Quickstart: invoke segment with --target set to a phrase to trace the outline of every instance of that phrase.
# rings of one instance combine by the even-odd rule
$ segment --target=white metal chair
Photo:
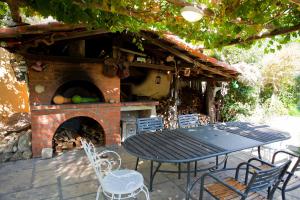
[[[144,193],[147,200],[150,200],[149,193],[147,188],[144,184],[144,179],[141,173],[133,170],[125,169],[120,169],[121,163],[121,158],[118,153],[113,151],[107,150],[97,153],[94,146],[90,141],[89,143],[84,140],[81,140],[82,145],[89,160],[91,164],[96,173],[98,180],[100,184],[98,188],[97,193],[96,200],[98,200],[101,192],[105,195],[104,196],[112,200],[115,199],[121,200],[122,199],[127,199],[135,197],[141,192]]]

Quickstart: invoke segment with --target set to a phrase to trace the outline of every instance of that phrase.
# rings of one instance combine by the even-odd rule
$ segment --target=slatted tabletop
[[[227,150],[194,138],[194,137],[181,133],[175,130],[166,130],[158,132],[152,133],[148,133],[140,134],[127,138],[123,144],[124,148],[130,153],[134,155],[143,159],[156,161],[161,162],[177,163],[194,161],[208,158],[216,156],[225,154]]]
[[[259,141],[264,143],[265,144],[273,143],[275,142],[284,140],[290,138],[289,134],[284,132],[272,129],[269,126],[265,125],[258,125],[245,122],[229,122],[225,123],[220,123],[216,125],[217,128],[221,130],[225,130],[225,131],[245,137]]]

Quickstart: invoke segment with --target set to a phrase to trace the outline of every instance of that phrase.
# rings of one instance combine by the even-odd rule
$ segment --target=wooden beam
[[[181,79],[186,80],[196,80],[205,81],[209,81],[213,80],[218,81],[227,82],[232,81],[232,79],[224,78],[225,77],[219,78],[213,77],[215,78],[206,77],[198,75],[199,76],[194,76],[186,77],[182,76]]]
[[[61,56],[57,56],[39,55],[31,54],[20,52],[22,53],[18,53],[21,55],[25,58],[34,61],[41,61],[46,63],[49,62],[54,63],[52,62],[63,63],[61,62],[68,63],[74,63],[78,64],[83,63],[97,63],[102,64],[104,63],[104,59],[92,58],[75,57]]]
[[[135,62],[129,63],[131,62],[124,62],[128,65],[132,67],[143,68],[153,69],[157,70],[168,71],[174,71],[174,67],[169,66],[165,65],[152,64],[146,63],[141,63]]]
[[[187,43],[184,42],[178,38],[179,37],[175,35],[170,33],[164,33],[163,36],[163,40],[165,40],[173,44],[179,48],[185,51],[201,60],[202,62],[206,62],[212,65],[220,67],[220,65],[223,69],[223,70],[227,72],[228,71],[234,72],[235,74],[237,73],[235,69],[231,69],[233,68],[229,65],[225,63],[220,61],[215,58],[208,56],[202,53],[202,49],[196,48]]]
[[[86,29],[86,26],[80,25],[71,25],[55,22],[51,23],[26,26],[21,26],[6,28],[1,28],[0,31],[0,37],[1,39],[8,38],[18,38],[23,36],[24,35],[33,35],[37,34],[37,35],[50,33],[51,32],[60,32],[73,30],[82,29]]]
[[[38,39],[36,38],[26,41],[25,41],[21,43],[25,48],[23,49],[27,49],[31,47],[36,47],[41,43],[45,44],[48,46],[52,45],[53,44],[58,41],[67,40],[84,38],[85,37],[99,35],[107,33],[110,33],[107,31],[102,29],[98,29],[98,30],[85,31],[79,32],[65,33],[67,32],[57,33],[52,33],[51,36],[46,37],[41,39],[40,36]]]
[[[124,52],[133,54],[145,57],[148,56],[146,54],[134,51],[126,49],[119,47],[112,47],[115,48],[119,49],[119,50]]]
[[[55,56],[39,55],[24,53],[19,53],[25,58],[34,61],[42,61],[46,63],[49,62],[54,63],[52,62],[63,63],[61,62],[70,63],[74,63],[78,64],[83,63],[97,63],[102,64],[104,63],[104,59],[92,58],[75,57],[61,56]],[[122,63],[134,67],[141,68],[145,68],[158,70],[167,71],[174,71],[174,67],[164,65],[160,65],[145,63],[132,62],[134,63],[127,62]]]
[[[148,40],[154,44],[166,50],[180,58],[201,68],[208,71],[212,72],[212,73],[227,77],[231,77],[233,76],[229,75],[222,71],[220,71],[216,69],[208,67],[204,65],[199,62],[175,49],[168,46],[162,43],[155,39],[154,39],[146,34],[142,33],[139,34],[144,38]]]

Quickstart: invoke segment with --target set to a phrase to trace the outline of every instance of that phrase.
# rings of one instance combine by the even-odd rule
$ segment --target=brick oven
[[[135,124],[136,118],[156,116],[156,105],[161,104],[157,112],[166,118],[169,126],[177,124],[167,115],[173,113],[168,108],[172,107],[179,94],[184,95],[183,91],[188,91],[185,96],[189,100],[179,113],[203,112],[209,115],[211,123],[215,120],[214,107],[214,100],[216,88],[220,83],[237,77],[239,73],[226,64],[205,55],[182,41],[175,36],[169,35],[160,36],[153,32],[143,31],[139,33],[121,32],[112,33],[101,29],[88,29],[82,25],[78,26],[56,23],[14,27],[10,29],[2,36],[7,44],[7,48],[14,52],[19,52],[24,58],[28,67],[28,81],[30,96],[30,105],[32,121],[32,151],[34,157],[40,156],[43,148],[53,148],[58,131],[65,124],[72,125],[90,120],[96,123],[100,134],[101,145],[119,144],[131,135],[136,133]],[[72,99],[70,104],[68,99],[77,95],[97,100],[92,103],[86,103]],[[201,98],[194,102],[190,91],[201,92]],[[201,83],[206,81],[206,90],[204,95]],[[55,97],[61,96],[62,104],[57,103]],[[120,125],[122,121],[122,132]],[[139,48],[143,46],[143,51]],[[191,107],[194,103],[196,107]]]
[[[104,134],[104,145],[116,144],[120,144],[120,83],[119,77],[108,77],[103,75],[103,65],[98,63],[78,63],[50,61],[42,60],[44,70],[39,72],[32,69],[29,70],[29,83],[30,99],[32,119],[32,149],[34,158],[40,155],[43,148],[52,148],[53,144],[52,140],[57,129],[66,121],[78,117],[87,117],[92,119],[99,123],[103,130]],[[92,92],[99,97],[99,102],[94,103],[68,104],[55,105],[52,98],[57,94],[62,94],[66,97],[81,93],[84,95]]]

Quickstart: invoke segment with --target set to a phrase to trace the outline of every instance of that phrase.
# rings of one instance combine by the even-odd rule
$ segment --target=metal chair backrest
[[[299,171],[300,171],[300,155],[297,153],[295,153],[283,150],[280,150],[275,152],[272,159],[272,163],[274,164],[279,161],[280,162],[282,157],[284,157],[284,160],[287,156],[288,158],[288,159],[292,160],[292,162],[289,169],[287,171],[286,176],[282,179],[284,179],[284,184],[281,186],[282,190],[290,191],[295,189],[300,188],[300,178],[294,174]],[[293,178],[294,176],[294,180]]]
[[[163,123],[163,121],[161,117],[154,117],[150,118],[137,118],[137,133],[150,132],[154,131],[161,130],[164,128]]]
[[[263,190],[270,187],[271,188],[268,199],[272,199],[273,196],[275,191],[283,177],[291,162],[292,161],[287,161],[287,162],[279,166],[275,166],[272,168],[268,170],[258,170],[254,172],[249,182],[245,191],[245,194],[248,194],[250,192],[254,192]]]
[[[87,156],[95,172],[100,183],[101,185],[101,182],[104,176],[109,173],[113,170],[117,170],[120,169],[121,163],[121,158],[118,153],[109,150],[105,150],[99,153],[97,153],[95,148],[93,144],[90,142],[89,143],[85,140],[81,140],[81,142]]]
[[[196,127],[200,126],[198,114],[188,114],[184,115],[178,115],[178,120],[179,128],[187,128]]]

